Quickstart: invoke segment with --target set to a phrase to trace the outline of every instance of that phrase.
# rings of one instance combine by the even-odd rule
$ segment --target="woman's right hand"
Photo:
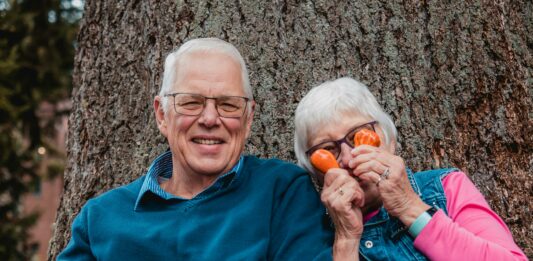
[[[346,170],[338,168],[332,168],[325,174],[323,189],[321,193],[321,200],[328,210],[328,212],[335,226],[335,236],[334,255],[336,260],[343,259],[342,257],[349,257],[352,261],[358,254],[359,241],[363,232],[363,220],[361,208],[364,204],[364,193],[356,180]]]

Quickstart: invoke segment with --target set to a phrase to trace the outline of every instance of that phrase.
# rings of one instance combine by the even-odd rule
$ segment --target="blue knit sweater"
[[[183,199],[167,193],[160,188],[157,179],[168,178],[172,175],[171,153],[167,152],[154,161],[147,174],[128,185],[114,189],[88,201],[74,221],[72,228],[72,237],[67,247],[59,256],[57,260],[314,260],[331,260],[331,249],[333,233],[324,215],[325,211],[305,171],[294,165],[278,160],[263,160],[249,156],[243,157],[232,171],[220,176],[214,184],[192,199]]]

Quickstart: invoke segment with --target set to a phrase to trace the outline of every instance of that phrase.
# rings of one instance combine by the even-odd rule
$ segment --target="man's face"
[[[174,170],[194,175],[211,176],[217,176],[230,170],[237,162],[244,147],[245,141],[250,132],[253,115],[253,106],[249,106],[241,118],[226,118],[220,117],[215,107],[214,100],[207,100],[204,111],[199,116],[189,116],[177,114],[173,106],[174,101],[173,97],[168,97],[169,108],[163,117],[163,121],[159,122],[159,128],[168,141],[173,155]],[[171,92],[199,94],[208,97],[231,96],[245,96],[239,63],[224,54],[212,53],[192,53],[183,58],[177,66],[178,72]],[[156,109],[158,114],[163,112]]]

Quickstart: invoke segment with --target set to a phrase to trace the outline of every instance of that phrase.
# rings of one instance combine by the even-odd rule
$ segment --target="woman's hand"
[[[423,212],[429,208],[414,191],[411,186],[407,175],[404,160],[400,157],[379,148],[362,145],[352,150],[353,159],[349,163],[349,167],[353,169],[353,175],[369,182],[377,184],[383,205],[389,214],[398,218],[407,226],[410,226],[415,219]],[[389,175],[383,175],[387,170]]]
[[[321,200],[328,210],[328,212],[335,226],[335,241],[333,249],[334,260],[354,260],[354,257],[358,257],[359,242],[363,232],[363,220],[361,208],[364,204],[364,193],[358,183],[346,170],[338,168],[333,168],[326,173],[324,179],[324,185],[321,194]]]

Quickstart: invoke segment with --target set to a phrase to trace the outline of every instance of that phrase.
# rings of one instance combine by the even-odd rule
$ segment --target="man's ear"
[[[162,97],[158,96],[154,97],[154,101],[153,105],[157,123],[158,128],[163,135],[163,136],[167,137],[167,133],[168,131],[167,126],[167,122],[165,118],[165,114],[162,102]]]
[[[246,129],[246,139],[248,139],[250,137],[251,133],[251,128],[253,120],[255,109],[255,105],[256,105],[254,100],[253,99],[250,103],[250,111],[247,116]]]

